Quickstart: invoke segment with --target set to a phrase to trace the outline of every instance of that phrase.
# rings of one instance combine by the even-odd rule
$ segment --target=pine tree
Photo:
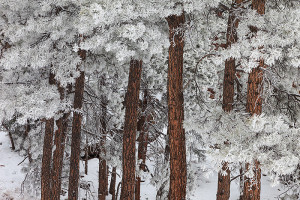
[[[111,175],[111,179],[110,184],[109,192],[112,196],[112,200],[116,200],[116,195],[115,191],[116,183],[116,167],[113,167]]]
[[[78,199],[78,195],[79,173],[79,165],[80,153],[81,133],[81,129],[82,113],[80,113],[81,107],[82,109],[84,87],[85,75],[84,71],[80,71],[80,76],[76,79],[75,86],[74,105],[74,109],[72,127],[72,135],[71,148],[70,169],[69,182],[68,195],[68,199],[71,200],[76,200]],[[86,56],[86,51],[80,49],[79,54],[82,60],[85,60]]]
[[[124,130],[123,139],[123,164],[122,162],[123,168],[123,172],[121,194],[121,200],[130,200],[134,199],[135,192],[135,166],[136,162],[135,157],[135,142],[136,138],[138,110],[139,94],[141,75],[142,65],[142,61],[135,60],[131,60],[130,63],[129,77],[127,91],[125,99],[125,105],[126,109],[125,114]]]
[[[99,156],[99,181],[98,196],[98,200],[105,200],[106,196],[108,192],[108,172],[107,168],[106,159],[102,157],[105,156],[105,146],[107,127],[107,100],[103,93],[101,97],[101,104],[102,102],[101,108],[101,112],[102,114],[100,124],[101,122],[101,127],[102,133],[100,141],[98,150]],[[105,86],[105,79],[106,78],[102,77],[101,82],[101,86]]]
[[[234,58],[230,58],[225,61],[225,66],[223,86],[223,103],[222,107],[225,112],[229,112],[233,110],[234,96],[234,87],[236,67],[235,60]],[[235,9],[239,7],[243,0],[234,0],[229,14],[227,30],[226,39],[226,47],[230,49],[231,44],[237,42],[237,36],[236,27],[237,29],[239,18],[235,15],[237,14]],[[228,200],[230,196],[230,171],[226,162],[224,162],[221,170],[228,174],[225,175],[221,172],[218,173],[218,181],[217,200]]]
[[[247,92],[247,111],[252,115],[260,115],[262,112],[262,91],[263,87],[262,83],[263,79],[263,73],[262,68],[265,67],[263,59],[259,59],[259,66],[251,71],[248,77]],[[243,200],[260,200],[261,182],[261,170],[259,166],[259,161],[255,160],[253,168],[254,176],[250,178],[245,176],[244,188],[243,193]],[[265,12],[265,0],[252,0],[252,9],[256,9],[259,14],[263,15]],[[245,171],[251,170],[250,164],[246,163]],[[253,32],[257,31],[255,27],[250,27]]]
[[[183,56],[184,40],[182,34],[177,32],[182,27],[185,22],[185,17],[183,12],[180,16],[172,15],[166,18],[169,26],[169,36],[170,42],[169,53],[168,76],[168,130],[169,134],[170,156],[170,181],[169,200],[182,200],[186,198],[187,167],[186,160],[185,133],[183,127],[184,114],[183,101]]]
[[[43,150],[42,166],[41,173],[41,199],[44,200],[50,200],[51,198],[51,171],[52,151],[53,142],[54,126],[54,118],[51,118],[46,120],[45,131],[44,141]],[[54,74],[50,72],[49,79],[49,84],[51,85],[55,84]]]
[[[60,199],[61,187],[61,176],[63,165],[63,161],[65,146],[65,140],[67,132],[67,127],[68,123],[67,123],[69,115],[69,113],[64,113],[62,117],[61,117],[57,120],[56,121],[57,130],[55,132],[55,137],[54,141],[55,149],[53,153],[53,159],[51,175],[51,198],[54,200],[58,200]],[[57,82],[58,89],[60,94],[60,101],[64,100],[64,97],[65,89],[61,87],[59,83]]]
[[[151,114],[146,113],[147,106],[148,102],[148,92],[145,88],[144,93],[144,98],[141,104],[141,116],[138,122],[138,131],[140,132],[139,136],[137,140],[138,142],[138,161],[141,162],[139,166],[139,170],[146,171],[146,165],[145,167],[147,149],[148,141],[148,122],[149,124],[151,118]],[[140,191],[141,193],[140,187],[141,181],[141,177],[137,176],[136,178],[135,195],[135,200],[140,200]]]

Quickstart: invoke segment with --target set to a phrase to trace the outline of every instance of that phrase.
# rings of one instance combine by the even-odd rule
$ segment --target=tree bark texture
[[[260,115],[262,111],[262,100],[261,96],[263,87],[262,83],[263,79],[263,72],[261,68],[262,67],[264,66],[264,62],[265,61],[261,60],[260,61],[259,67],[256,68],[251,71],[248,78],[247,98],[247,112],[248,112],[252,115],[257,114],[255,115]]]
[[[106,125],[107,117],[107,101],[104,95],[103,94],[101,98],[102,102],[102,114],[100,123],[101,123],[102,136],[101,137],[99,149],[99,180],[98,195],[98,199],[101,200],[105,200],[108,190],[108,177],[106,160],[101,156],[104,155],[105,155],[105,143],[106,139],[107,123]],[[102,81],[101,80],[101,85],[105,85],[105,82],[104,77]]]
[[[123,169],[122,185],[121,192],[121,200],[133,200],[135,193],[135,145],[137,126],[138,105],[139,101],[139,94],[141,75],[142,65],[142,61],[135,60],[131,60],[130,65],[129,78],[128,85],[125,102],[126,106],[125,117],[124,129],[123,140],[123,161],[122,165]]]
[[[262,85],[263,77],[263,73],[262,68],[264,67],[264,63],[263,59],[259,59],[259,66],[251,71],[248,78],[247,97],[247,103],[246,108],[248,112],[252,115],[260,115],[262,112],[262,99],[261,95],[263,90],[263,83]],[[260,200],[261,182],[261,170],[259,166],[259,163],[256,159],[254,162],[254,177],[251,178],[245,177],[244,187],[243,194],[243,200]],[[265,0],[252,0],[252,9],[256,9],[259,14],[263,15],[265,12]],[[246,163],[246,171],[249,170],[249,163]]]
[[[51,167],[52,151],[53,141],[54,123],[54,119],[52,118],[47,120],[46,119],[45,132],[43,150],[42,166],[41,173],[41,200],[51,200]]]
[[[243,200],[260,200],[261,182],[261,170],[259,166],[259,162],[256,160],[253,168],[254,174],[253,178],[245,177],[244,186],[243,196]],[[245,171],[251,170],[250,168],[249,170],[249,162],[248,164],[247,162]]]
[[[67,124],[69,113],[65,113],[62,117],[57,120],[56,121],[57,129],[55,132],[55,136],[54,143],[56,147],[54,151],[53,155],[52,176],[52,199],[50,200],[60,200],[61,186],[61,176],[63,164],[63,160],[65,147],[65,141],[68,123]]]
[[[217,200],[229,200],[230,194],[230,169],[229,171],[227,162],[224,162],[223,167],[222,165],[222,170],[226,172],[228,174],[224,175],[223,175],[221,171],[218,174],[218,183],[217,196]]]
[[[170,156],[170,179],[169,200],[182,200],[186,199],[187,168],[186,159],[185,134],[183,127],[184,114],[183,101],[183,57],[184,39],[181,33],[177,33],[175,30],[181,27],[185,22],[185,17],[183,12],[180,16],[172,15],[166,18],[169,26],[169,37],[170,43],[169,52],[168,75],[168,128],[169,134]]]
[[[225,112],[229,112],[233,110],[234,96],[235,92],[234,89],[234,85],[236,69],[235,58],[230,58],[225,61],[225,66],[223,86],[223,103],[222,107]],[[230,171],[226,162],[224,162],[222,168],[223,171],[226,171],[227,175],[223,175],[220,171],[218,174],[218,179],[217,200],[228,200],[230,197]],[[229,14],[227,30],[226,37],[226,47],[229,47],[238,40],[236,30],[238,26],[239,21],[233,9]],[[239,7],[243,0],[233,0],[233,6]]]
[[[84,71],[80,71],[80,76],[76,79],[75,86],[74,104],[74,108],[75,112],[73,113],[72,132],[71,150],[70,167],[69,183],[68,194],[68,200],[77,200],[78,198],[78,194],[79,172],[79,165],[80,153],[81,133],[81,129],[82,113],[79,112],[82,108],[83,100],[84,86],[85,76]],[[86,56],[86,52],[80,49],[79,54],[82,60],[84,60]]]
[[[115,191],[116,183],[116,167],[113,167],[111,176],[111,180],[110,185],[109,192],[112,196],[112,200],[116,200],[116,196],[114,195],[116,195]]]
[[[41,173],[41,200],[50,200],[51,198],[51,170],[52,150],[53,144],[54,124],[54,118],[52,118],[46,120],[45,129],[44,141],[43,150],[42,164]],[[55,84],[54,74],[50,72],[49,79],[49,84],[51,85]]]
[[[138,144],[139,142],[138,151],[138,158],[139,162],[141,159],[141,162],[139,166],[139,170],[143,170],[145,173],[146,169],[146,164],[145,166],[146,157],[148,142],[148,124],[152,119],[152,118],[151,114],[147,113],[146,114],[147,104],[147,99],[148,97],[147,90],[144,90],[144,97],[141,108],[141,118],[140,118],[138,123],[140,127],[140,134],[138,138]],[[140,189],[141,177],[137,176],[136,181],[135,196],[135,200],[140,200]]]

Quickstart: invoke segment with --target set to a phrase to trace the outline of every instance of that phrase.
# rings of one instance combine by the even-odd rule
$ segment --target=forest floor
[[[29,200],[40,199],[33,197],[22,190],[22,183],[25,177],[25,174],[21,172],[22,166],[27,160],[23,164],[18,165],[24,158],[18,155],[18,153],[11,150],[9,138],[5,132],[0,132],[0,200]],[[80,200],[86,199],[87,200],[97,200],[98,176],[98,159],[93,159],[88,162],[88,175],[85,175],[80,182],[86,182],[90,184],[90,190],[84,190],[80,189]],[[190,200],[216,200],[217,178],[217,174],[213,173],[209,178],[204,178],[198,183],[199,187],[195,189],[190,197]],[[271,187],[271,185],[268,177],[264,176],[262,178],[262,183],[261,200],[276,200],[279,194],[285,192],[282,186]],[[141,185],[141,200],[155,200],[156,188],[150,184],[150,175]],[[239,196],[239,182],[238,179],[231,184],[231,195],[230,200],[237,200]],[[80,166],[83,174],[84,166],[83,162],[80,162]],[[117,184],[120,182],[121,178],[117,175]],[[111,195],[109,195],[107,200],[111,200]],[[67,196],[62,197],[61,199],[67,199]]]

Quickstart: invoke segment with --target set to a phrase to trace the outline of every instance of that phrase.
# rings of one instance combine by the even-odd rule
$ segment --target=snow
[[[22,183],[25,177],[25,174],[21,172],[22,164],[23,164],[29,161],[25,160],[21,165],[17,165],[25,159],[17,154],[18,153],[11,150],[10,141],[7,133],[0,131],[0,154],[1,152],[0,161],[0,200],[34,200],[35,198],[24,192],[22,194]]]
[[[22,194],[21,189],[21,185],[25,177],[25,174],[21,172],[22,164],[18,165],[24,158],[18,155],[18,153],[11,150],[9,136],[4,132],[0,132],[0,150],[1,154],[0,159],[0,200],[30,200],[39,199],[31,196],[24,191]],[[88,175],[84,175],[84,162],[80,161],[81,175],[83,176],[80,183],[87,182],[90,184],[90,190],[88,191],[80,189],[79,192],[81,199],[85,198],[88,200],[97,200],[98,180],[98,159],[93,159],[88,161]],[[190,197],[190,200],[213,200],[216,198],[217,182],[217,174],[215,173],[207,178],[203,178],[199,184],[201,186],[195,189]],[[261,200],[273,200],[284,191],[283,186],[271,187],[270,179],[266,176],[262,176],[262,183]],[[150,174],[145,181],[141,183],[141,200],[155,200],[156,188],[150,184]],[[231,195],[230,200],[237,200],[239,196],[239,179],[237,179],[231,183]],[[121,180],[120,172],[118,169],[117,174],[117,178],[116,187]],[[109,195],[106,200],[111,200],[111,195]],[[68,196],[62,196],[61,199],[66,199]],[[24,163],[29,161],[25,160]]]

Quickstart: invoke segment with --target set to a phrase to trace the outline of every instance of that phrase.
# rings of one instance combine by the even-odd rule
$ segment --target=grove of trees
[[[207,164],[218,173],[216,200],[226,200],[230,198],[230,183],[236,179],[240,180],[240,200],[259,200],[261,192],[261,175],[268,175],[274,184],[281,184],[289,188],[278,199],[300,199],[300,191],[300,0],[174,0],[150,1],[56,0],[39,1],[35,0],[1,0],[0,8],[0,121],[10,138],[12,150],[17,152],[28,161],[22,170],[26,175],[24,183],[27,192],[44,200],[80,199],[79,191],[90,186],[81,180],[84,175],[80,173],[80,162],[84,162],[85,174],[89,174],[88,165],[90,159],[98,159],[98,196],[93,199],[104,199],[141,200],[141,184],[146,174],[151,174],[151,183],[157,188],[156,199],[182,200],[189,199],[192,191],[198,189],[197,181],[202,178]],[[117,183],[117,176],[121,176],[121,181]]]

